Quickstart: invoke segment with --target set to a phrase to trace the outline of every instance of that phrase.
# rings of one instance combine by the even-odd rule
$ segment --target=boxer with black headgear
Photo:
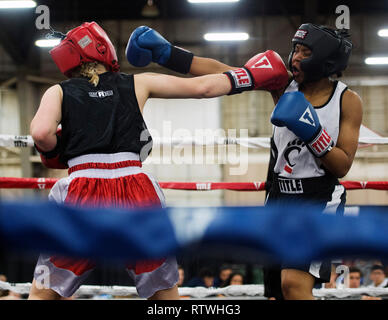
[[[220,74],[186,79],[165,75],[146,73],[134,75],[120,73],[116,52],[107,34],[96,22],[83,24],[64,35],[59,45],[52,49],[50,53],[59,70],[69,79],[51,87],[44,93],[39,107],[31,123],[31,135],[43,158],[43,163],[53,168],[69,167],[69,177],[61,179],[51,189],[49,199],[61,203],[105,207],[109,206],[126,208],[152,206],[161,207],[165,202],[163,192],[154,178],[141,171],[142,163],[151,151],[152,139],[149,134],[142,114],[145,103],[150,98],[209,98],[234,93],[229,75]],[[86,259],[62,257],[42,254],[39,258],[29,299],[55,299],[72,296],[94,267],[94,263]],[[178,275],[176,258],[170,257],[156,261],[136,262],[126,266],[133,279],[139,294],[142,298],[161,299],[179,299],[177,287]],[[253,90],[257,82],[256,72],[247,66],[241,73],[245,72]],[[62,127],[61,138],[57,131],[59,123]],[[41,270],[49,270],[42,278]],[[36,282],[44,277],[43,283]]]
[[[340,77],[348,64],[352,48],[348,33],[344,30],[336,30],[308,23],[300,25],[292,40],[292,49],[288,60],[288,64],[293,76],[291,83],[283,90],[272,93],[276,106],[270,119],[274,126],[271,142],[271,157],[268,178],[270,186],[267,197],[266,205],[283,207],[290,203],[301,202],[313,203],[321,207],[323,212],[343,214],[346,197],[345,188],[337,181],[348,172],[352,164],[357,149],[359,132],[362,118],[362,105],[360,97],[340,81],[330,79],[331,75]],[[265,296],[280,299],[313,299],[312,289],[316,283],[330,282],[331,261],[315,261],[305,265],[282,265],[278,267],[264,269]]]
[[[336,30],[306,22],[299,27],[292,40],[292,47],[288,63],[291,72],[289,82],[277,89],[265,86],[261,89],[270,91],[276,105],[270,121],[274,124],[271,142],[271,153],[268,173],[266,205],[279,206],[285,215],[287,204],[298,202],[303,209],[303,203],[312,203],[321,207],[323,211],[338,214],[343,214],[346,194],[344,188],[337,179],[345,176],[351,167],[358,144],[359,131],[362,119],[362,103],[360,97],[342,82],[330,77],[340,76],[347,66],[352,48],[348,33],[344,30]],[[328,282],[330,279],[331,261],[317,261],[307,265],[282,265],[277,268],[265,268],[265,295],[269,298],[284,299],[313,299],[312,289],[316,283]],[[194,56],[189,66],[184,67],[193,75],[225,72],[232,67],[213,59]],[[153,50],[159,47],[152,41],[148,41],[143,50]],[[276,79],[277,75],[273,66],[273,73],[267,75],[268,79]],[[134,48],[130,42],[129,47]],[[144,45],[138,42],[138,46]]]
[[[311,24],[302,24],[295,34],[292,40],[293,48],[289,56],[288,62],[289,68],[295,75],[299,75],[301,70],[305,73],[304,82],[312,82],[333,75],[340,77],[347,66],[352,50],[352,44],[348,39],[349,35],[346,30],[333,30],[322,26]],[[311,50],[311,55],[300,62],[300,70],[293,63],[293,58],[298,44]]]

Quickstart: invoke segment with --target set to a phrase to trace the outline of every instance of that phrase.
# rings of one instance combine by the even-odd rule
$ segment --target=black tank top
[[[59,83],[63,91],[62,114],[62,124],[61,159],[65,163],[70,159],[81,155],[95,153],[109,153],[128,152],[139,153],[143,162],[152,149],[152,139],[148,132],[145,122],[139,108],[134,89],[134,76],[122,73],[107,72],[100,75],[100,81],[96,87],[90,83],[87,78],[73,78]]]

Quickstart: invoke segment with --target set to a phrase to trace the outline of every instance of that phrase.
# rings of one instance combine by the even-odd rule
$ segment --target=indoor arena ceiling
[[[351,13],[382,13],[388,10],[388,0],[373,0],[369,1],[363,0],[258,0],[241,0],[237,3],[233,3],[225,5],[201,5],[189,3],[187,0],[152,0],[159,9],[160,15],[156,18],[169,19],[194,18],[247,17],[261,15],[300,15],[307,14],[306,10],[311,12],[316,10],[320,14],[333,14],[337,5],[348,5],[351,9]],[[84,20],[94,16],[97,19],[145,19],[141,12],[148,0],[115,0],[111,1],[75,0],[56,1],[52,0],[39,0],[38,4],[47,4],[52,10],[52,18],[57,21],[76,20]]]
[[[217,5],[213,4],[201,5],[190,3],[186,0],[114,0],[108,1],[86,0],[36,0],[38,5],[47,5],[50,10],[50,21],[55,27],[55,23],[89,21],[94,20],[99,22],[107,20],[161,19],[165,21],[171,21],[175,19],[196,18],[203,20],[210,19],[229,19],[233,23],[234,19],[248,17],[259,16],[283,15],[291,21],[291,16],[300,16],[302,20],[313,22],[318,15],[323,16],[334,15],[336,7],[340,4],[348,5],[350,9],[350,14],[382,14],[388,11],[388,0],[270,0],[241,0],[236,3]],[[10,11],[6,10],[0,10],[0,44],[17,65],[24,64],[31,66],[37,66],[37,49],[32,45],[38,31],[35,26],[36,14],[34,9],[21,11],[17,10]],[[143,10],[147,3],[153,3],[157,8],[157,16],[150,18],[145,16]]]

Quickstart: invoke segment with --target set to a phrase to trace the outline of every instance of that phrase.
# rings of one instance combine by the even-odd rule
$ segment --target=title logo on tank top
[[[90,97],[95,98],[103,98],[111,96],[113,96],[113,90],[110,90],[106,91],[100,91],[90,92],[88,93]]]

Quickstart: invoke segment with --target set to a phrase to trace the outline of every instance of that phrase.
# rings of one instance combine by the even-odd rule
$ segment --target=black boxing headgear
[[[346,30],[333,30],[323,26],[308,23],[301,25],[293,37],[292,42],[293,48],[289,56],[288,62],[290,70],[292,71],[292,58],[295,51],[296,44],[300,44],[309,48],[312,52],[311,56],[302,60],[300,63],[301,70],[305,73],[305,77],[304,81],[308,82],[315,81],[328,76],[335,74],[338,76],[342,76],[342,71],[346,69],[352,49],[352,42],[348,39],[349,35]]]

